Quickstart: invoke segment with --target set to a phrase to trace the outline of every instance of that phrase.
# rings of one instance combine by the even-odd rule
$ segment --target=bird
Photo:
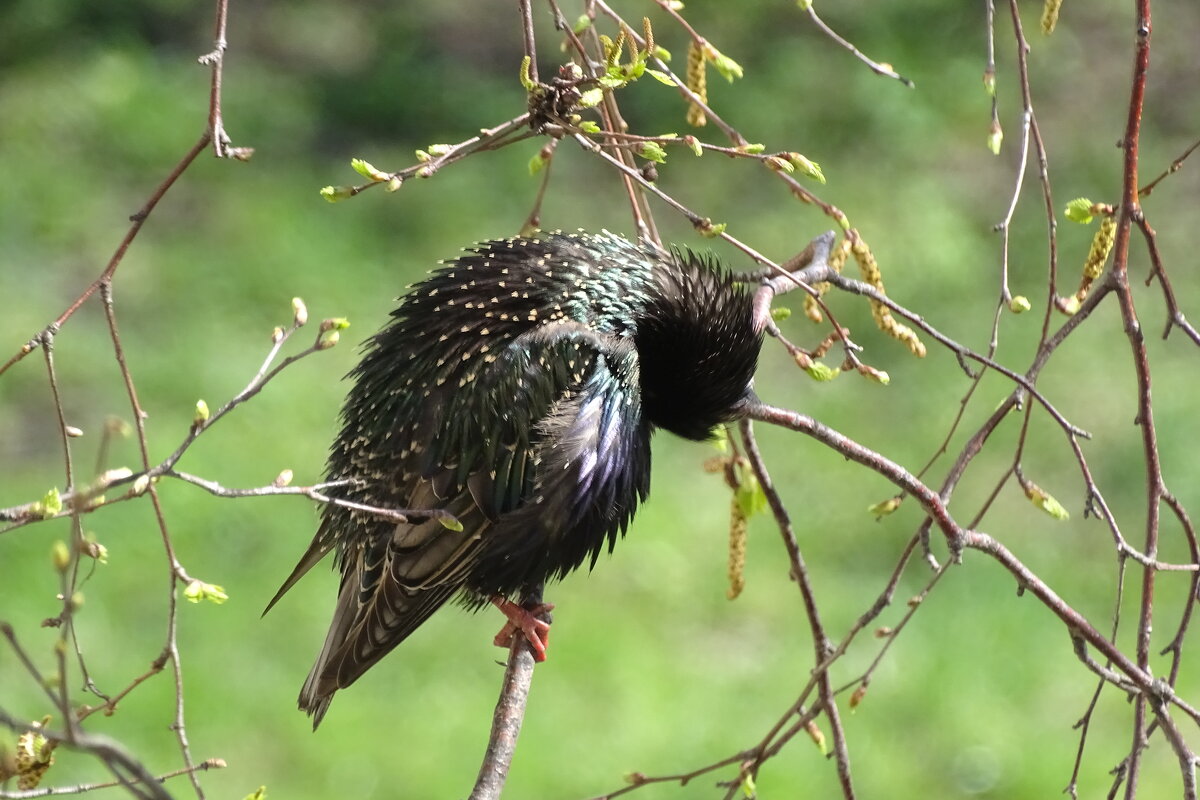
[[[650,490],[651,436],[658,428],[695,442],[710,439],[719,426],[743,417],[755,399],[752,384],[763,332],[754,325],[751,292],[712,255],[582,231],[547,233],[478,243],[409,288],[385,326],[364,344],[328,458],[329,494],[344,503],[325,504],[312,543],[269,604],[268,610],[313,566],[333,551],[342,577],[329,632],[299,696],[299,705],[319,726],[336,691],[348,687],[454,596],[472,610],[494,602],[527,637],[542,660],[547,627],[514,601],[596,559],[621,537]],[[356,506],[438,511],[401,522]]]

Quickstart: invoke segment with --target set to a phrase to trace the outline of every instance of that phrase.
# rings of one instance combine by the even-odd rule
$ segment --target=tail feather
[[[314,718],[314,730],[320,723],[336,690],[346,688],[407,637],[457,591],[463,587],[477,553],[481,531],[489,524],[465,490],[445,507],[463,524],[463,531],[449,530],[436,519],[396,526],[392,537],[370,549],[360,548],[343,555],[342,582],[328,634],[298,697],[299,707]]]
[[[291,573],[263,610],[262,614],[264,617],[282,597],[288,591],[316,564],[332,551],[334,546],[333,537],[327,535],[323,525],[308,548]]]

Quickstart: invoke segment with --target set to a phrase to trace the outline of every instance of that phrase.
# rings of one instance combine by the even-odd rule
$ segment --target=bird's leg
[[[510,647],[517,632],[522,632],[533,648],[536,661],[541,662],[546,660],[550,623],[538,617],[554,609],[553,605],[534,600],[532,604],[522,605],[515,603],[500,595],[491,597],[491,602],[507,617],[508,621],[494,639],[494,644],[499,647]]]

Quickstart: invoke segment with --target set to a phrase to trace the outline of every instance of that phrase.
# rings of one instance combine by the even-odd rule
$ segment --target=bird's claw
[[[546,660],[550,623],[538,617],[552,610],[554,605],[541,603],[528,609],[505,598],[497,596],[490,600],[509,620],[495,637],[494,644],[499,647],[511,647],[515,635],[520,630],[533,648],[535,660],[540,663]]]

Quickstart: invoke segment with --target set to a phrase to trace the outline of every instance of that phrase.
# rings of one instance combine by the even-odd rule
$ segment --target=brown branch
[[[112,781],[52,787],[41,787],[34,789],[10,791],[0,790],[0,800],[29,800],[42,797],[83,794],[92,791],[128,785],[123,781],[116,780]],[[154,777],[155,782],[162,783],[169,779],[194,772],[226,768],[227,764],[223,759],[211,758],[197,764],[192,768],[180,768]]]
[[[817,15],[812,2],[802,5],[803,10],[818,29],[833,41],[853,54],[856,58],[864,63],[874,72],[879,75],[897,80],[908,88],[915,88],[914,82],[898,73],[888,65],[874,61],[868,57],[850,42],[842,37],[834,31]]]
[[[1122,140],[1123,160],[1121,202],[1118,211],[1109,284],[1115,289],[1130,348],[1137,381],[1137,422],[1141,431],[1146,473],[1146,511],[1144,552],[1151,557],[1157,557],[1160,510],[1164,488],[1151,397],[1150,366],[1128,278],[1129,243],[1132,219],[1138,211],[1138,168],[1140,129],[1150,54],[1151,21],[1149,0],[1136,0],[1135,41],[1133,71],[1125,130]],[[1137,665],[1140,669],[1149,671],[1156,571],[1144,566],[1136,642]],[[1139,695],[1134,702],[1133,736],[1127,765],[1125,795],[1130,800],[1136,795],[1142,754],[1146,745],[1146,696]]]
[[[812,636],[815,663],[820,663],[828,657],[832,646],[820,616],[810,576],[791,523],[790,517],[774,485],[757,444],[750,419],[742,419],[739,428],[745,453],[764,492],[789,556],[791,577],[799,586]],[[819,698],[832,730],[839,782],[844,799],[851,800],[856,796],[853,786],[848,747],[828,672],[822,669],[818,678]],[[756,776],[763,759],[761,752],[748,768]]]
[[[76,311],[104,285],[111,280],[131,244],[138,234],[146,220],[166,193],[206,146],[211,139],[207,130],[177,164],[140,209],[130,217],[132,223],[118,247],[101,273],[57,318],[36,334],[0,367],[0,375],[50,338],[54,336]]]
[[[123,786],[133,797],[151,800],[173,800],[149,770],[118,743],[108,737],[77,731],[60,731],[30,724],[15,717],[0,707],[0,723],[16,733],[32,732],[43,735],[48,740],[58,742],[74,750],[91,754],[101,761],[116,779],[116,784]],[[197,765],[188,765],[191,770],[197,769]]]
[[[499,800],[513,759],[525,712],[536,661],[532,646],[526,637],[516,632],[509,650],[509,657],[502,681],[501,691],[494,713],[488,743],[474,787],[468,800]],[[523,598],[523,605],[540,601],[541,588]],[[548,613],[544,612],[538,616],[545,622],[550,622]]]

